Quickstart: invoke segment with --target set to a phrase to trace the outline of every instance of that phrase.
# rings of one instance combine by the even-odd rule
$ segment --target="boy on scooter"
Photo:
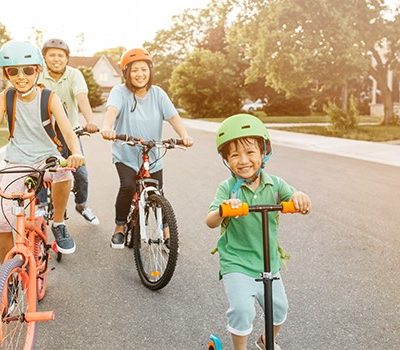
[[[209,208],[209,212],[206,218],[206,224],[211,228],[221,226],[221,235],[217,243],[220,265],[220,277],[223,281],[225,290],[229,303],[227,314],[228,322],[227,329],[231,333],[234,350],[247,350],[248,335],[252,332],[253,322],[256,315],[254,297],[264,309],[264,285],[256,280],[264,270],[263,257],[262,224],[260,216],[252,212],[248,216],[235,218],[221,218],[219,214],[219,204],[228,203],[233,208],[238,208],[243,201],[250,205],[263,204],[274,204],[290,200],[294,202],[295,209],[306,215],[311,210],[311,202],[308,195],[296,190],[282,179],[276,176],[267,174],[263,169],[271,154],[271,146],[268,132],[264,124],[256,117],[246,114],[239,114],[227,118],[218,129],[216,142],[218,151],[221,155],[225,164],[233,175],[218,186],[215,198]],[[287,317],[288,303],[283,283],[280,275],[281,259],[277,236],[278,228],[278,214],[269,214],[271,272],[275,278],[272,285],[274,337],[275,339]],[[256,343],[258,349],[265,349],[265,337],[261,334]],[[275,349],[280,349],[279,345],[275,345]]]

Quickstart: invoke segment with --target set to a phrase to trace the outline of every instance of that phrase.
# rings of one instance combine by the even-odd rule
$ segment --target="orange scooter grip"
[[[230,204],[229,204],[224,203],[220,205],[219,210],[219,215],[222,217],[228,217],[245,216],[247,215],[249,211],[249,207],[247,203],[243,203],[237,208],[232,208]]]
[[[295,207],[293,202],[291,201],[287,201],[289,202],[281,202],[282,208],[281,212],[284,213],[298,213],[298,211]]]

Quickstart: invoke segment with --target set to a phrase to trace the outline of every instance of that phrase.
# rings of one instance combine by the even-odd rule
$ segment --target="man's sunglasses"
[[[19,75],[21,70],[25,76],[30,76],[36,73],[36,67],[34,66],[22,66],[20,67],[6,67],[5,70],[8,76],[15,76]]]

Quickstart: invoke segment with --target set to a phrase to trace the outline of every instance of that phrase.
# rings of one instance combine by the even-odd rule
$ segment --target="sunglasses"
[[[36,67],[34,66],[23,66],[21,67],[6,67],[5,70],[8,76],[12,76],[13,77],[19,75],[22,69],[22,71],[25,76],[30,76],[36,73]]]

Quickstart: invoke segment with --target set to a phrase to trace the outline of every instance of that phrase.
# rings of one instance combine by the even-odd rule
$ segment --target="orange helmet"
[[[139,48],[136,48],[125,51],[122,55],[120,61],[120,66],[123,72],[125,70],[126,66],[130,63],[138,61],[147,61],[151,66],[153,62],[150,53],[145,49]]]

